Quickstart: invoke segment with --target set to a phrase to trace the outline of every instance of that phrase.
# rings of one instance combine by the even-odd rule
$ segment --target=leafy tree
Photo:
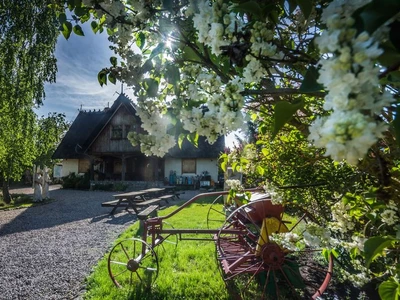
[[[65,119],[65,114],[61,113],[49,113],[46,118],[43,116],[37,120],[37,127],[35,139],[35,146],[36,152],[35,163],[36,165],[52,167],[54,163],[51,157],[56,149],[66,131],[68,130],[69,126]]]
[[[49,1],[45,0],[31,1],[20,0],[12,1],[1,0],[0,5],[0,59],[0,122],[1,126],[0,137],[1,144],[0,157],[0,177],[3,187],[3,195],[5,202],[10,202],[8,187],[9,179],[19,179],[24,170],[24,167],[31,164],[36,154],[34,137],[35,133],[36,118],[32,108],[41,104],[44,97],[44,82],[55,82],[56,66],[56,61],[54,53],[58,31],[56,25],[56,16],[54,10],[48,7]]]
[[[400,219],[398,191],[400,121],[398,117],[400,52],[399,21],[400,2],[395,0],[340,1],[336,0],[297,0],[257,1],[245,0],[187,1],[183,0],[139,1],[82,0],[78,1],[60,1],[58,8],[64,4],[73,13],[70,21],[63,12],[59,14],[62,33],[67,39],[72,32],[83,35],[79,22],[90,21],[94,32],[107,30],[117,56],[110,59],[111,66],[100,71],[97,77],[101,85],[120,80],[133,87],[137,98],[137,109],[148,135],[129,134],[129,138],[134,145],[140,142],[143,153],[163,156],[175,143],[187,138],[196,144],[198,135],[204,135],[212,143],[217,137],[242,127],[245,122],[244,112],[257,126],[258,140],[241,151],[223,157],[223,165],[229,164],[247,171],[250,184],[261,184],[259,178],[272,180],[277,185],[298,183],[302,180],[312,182],[326,181],[330,184],[320,195],[320,203],[311,202],[311,195],[289,192],[295,203],[309,204],[317,214],[315,219],[329,229],[339,242],[329,250],[352,262],[353,273],[347,277],[353,282],[365,283],[365,278],[378,278],[383,282],[378,290],[383,299],[397,299],[399,295],[398,266]],[[175,133],[164,124],[175,124]]]

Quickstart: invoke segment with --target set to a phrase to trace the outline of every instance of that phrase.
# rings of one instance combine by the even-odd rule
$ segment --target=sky
[[[85,36],[78,36],[72,33],[68,41],[61,35],[59,36],[56,47],[56,53],[58,71],[57,74],[56,83],[46,84],[45,88],[46,96],[44,103],[36,112],[40,116],[53,112],[65,113],[68,121],[73,121],[82,105],[83,110],[103,109],[105,107],[112,104],[121,91],[121,83],[117,82],[115,85],[109,82],[107,86],[101,87],[97,79],[97,74],[102,68],[111,66],[109,58],[114,55],[113,51],[109,49],[109,43],[105,31],[101,34],[94,34],[90,28],[89,23],[83,25]],[[133,94],[131,90],[124,88],[124,92],[133,100]]]
[[[65,113],[67,121],[72,122],[76,117],[82,105],[82,110],[101,110],[108,106],[111,106],[118,96],[121,91],[121,83],[117,81],[115,85],[110,83],[101,87],[97,79],[97,74],[102,68],[111,66],[109,58],[115,55],[113,51],[109,49],[110,42],[107,39],[108,36],[106,32],[94,34],[90,27],[90,21],[82,25],[85,36],[78,36],[72,33],[67,41],[61,33],[57,42],[55,56],[56,54],[58,71],[55,83],[45,85],[46,99],[42,102],[44,103],[36,112],[38,116],[47,116],[50,112]],[[226,137],[226,146],[232,146],[234,142],[234,135],[232,134]],[[124,86],[124,93],[134,101],[133,91]]]

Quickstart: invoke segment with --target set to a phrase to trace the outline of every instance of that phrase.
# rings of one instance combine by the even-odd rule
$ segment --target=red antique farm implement
[[[301,236],[307,222],[307,213],[292,217],[285,212],[283,205],[274,205],[266,194],[256,194],[258,198],[242,206],[215,205],[219,202],[223,203],[223,196],[228,192],[211,192],[197,195],[166,216],[150,218],[144,221],[143,231],[141,240],[135,238],[124,240],[113,247],[108,259],[108,267],[111,278],[117,287],[122,287],[137,284],[152,284],[157,277],[159,268],[157,253],[154,249],[163,243],[169,241],[173,238],[184,240],[186,235],[201,234],[212,234],[208,240],[215,242],[216,248],[216,259],[223,279],[234,297],[245,299],[315,299],[323,294],[329,283],[333,269],[333,261],[331,256],[327,262],[321,259],[320,249],[311,248],[307,246],[291,247],[279,242],[276,237],[291,234]],[[219,215],[222,225],[217,229],[172,229],[165,221],[201,197],[217,197],[210,208],[207,222],[209,226],[216,223]],[[260,190],[250,190],[255,193]]]

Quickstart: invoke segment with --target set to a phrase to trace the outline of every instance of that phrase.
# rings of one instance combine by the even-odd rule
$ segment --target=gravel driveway
[[[112,244],[119,234],[136,220],[136,215],[119,209],[113,217],[109,215],[111,208],[101,208],[101,202],[113,199],[113,192],[63,190],[56,186],[51,186],[50,197],[57,200],[51,203],[30,208],[10,211],[0,211],[0,298],[9,300],[18,299],[79,299],[84,289],[84,279]],[[13,194],[23,192],[32,194],[33,190],[29,188],[22,190],[11,190]]]

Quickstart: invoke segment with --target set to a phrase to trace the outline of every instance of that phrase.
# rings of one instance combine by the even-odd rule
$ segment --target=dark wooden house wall
[[[133,131],[136,125],[137,130],[140,126],[135,117],[122,105],[117,111],[113,117],[100,134],[90,148],[89,152],[94,154],[99,153],[111,153],[128,153],[137,151],[141,151],[138,146],[134,147],[132,145],[126,137],[126,126],[131,126],[129,131]],[[112,137],[112,131],[114,126],[122,126],[123,134],[122,139]]]

